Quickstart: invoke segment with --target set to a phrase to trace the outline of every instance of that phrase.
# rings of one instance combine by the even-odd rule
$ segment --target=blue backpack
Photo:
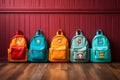
[[[76,32],[76,36],[73,37],[71,43],[70,56],[70,61],[73,62],[88,62],[89,60],[89,47],[87,39],[86,39],[81,30],[78,29]]]
[[[47,42],[45,38],[42,33],[42,31],[38,30],[36,33],[36,34],[32,39],[30,42],[29,52],[28,53],[28,61],[35,62],[47,62],[48,60],[48,53],[47,46]]]
[[[90,57],[91,62],[110,62],[111,60],[111,56],[110,45],[109,41],[105,35],[103,33],[101,29],[99,29],[96,33],[96,34],[92,41],[92,45],[91,54],[91,59]]]

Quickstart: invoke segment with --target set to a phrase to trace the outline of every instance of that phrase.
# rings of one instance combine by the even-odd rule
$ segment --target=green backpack
[[[89,58],[89,47],[87,39],[85,37],[80,29],[79,28],[76,32],[76,34],[72,39],[71,43],[70,56],[70,61],[73,62],[88,62]]]
[[[111,56],[110,45],[109,41],[105,35],[103,33],[101,29],[99,29],[96,33],[96,34],[92,41],[92,45],[91,54],[90,61],[93,62],[110,62],[111,60]]]

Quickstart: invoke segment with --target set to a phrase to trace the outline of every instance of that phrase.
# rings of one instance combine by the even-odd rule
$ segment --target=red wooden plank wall
[[[112,61],[115,62],[120,62],[120,50],[119,52],[120,46],[120,34],[119,30],[120,22],[120,0],[0,0],[0,58],[3,59],[1,58],[7,59],[7,48],[8,48],[11,37],[15,34],[16,30],[22,30],[28,41],[29,42],[32,37],[33,36],[34,36],[36,30],[41,29],[43,30],[44,34],[47,39],[49,44],[50,44],[52,38],[55,34],[58,29],[61,28],[62,28],[66,36],[68,37],[69,41],[70,43],[70,41],[75,34],[75,30],[79,28],[83,30],[84,33],[88,39],[91,47],[91,41],[94,36],[97,29],[101,28],[109,39],[111,43],[112,57]]]

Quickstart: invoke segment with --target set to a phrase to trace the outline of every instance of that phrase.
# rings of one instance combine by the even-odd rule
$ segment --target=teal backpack
[[[109,41],[105,35],[103,33],[101,29],[99,29],[96,33],[96,34],[92,41],[91,55],[90,60],[92,62],[110,62],[111,60],[111,56],[110,45]]]
[[[44,36],[43,35],[41,30],[38,30],[36,33],[36,34],[32,39],[30,42],[30,45],[28,55],[28,61],[35,62],[47,62],[48,60],[48,53],[47,46],[47,42]]]
[[[76,36],[73,37],[71,43],[70,56],[70,61],[73,62],[88,62],[89,60],[89,47],[87,39],[85,37],[80,29],[79,28],[76,32]]]

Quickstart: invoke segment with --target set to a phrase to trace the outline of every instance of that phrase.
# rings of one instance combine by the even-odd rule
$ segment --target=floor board
[[[0,80],[120,80],[120,63],[0,63]]]

